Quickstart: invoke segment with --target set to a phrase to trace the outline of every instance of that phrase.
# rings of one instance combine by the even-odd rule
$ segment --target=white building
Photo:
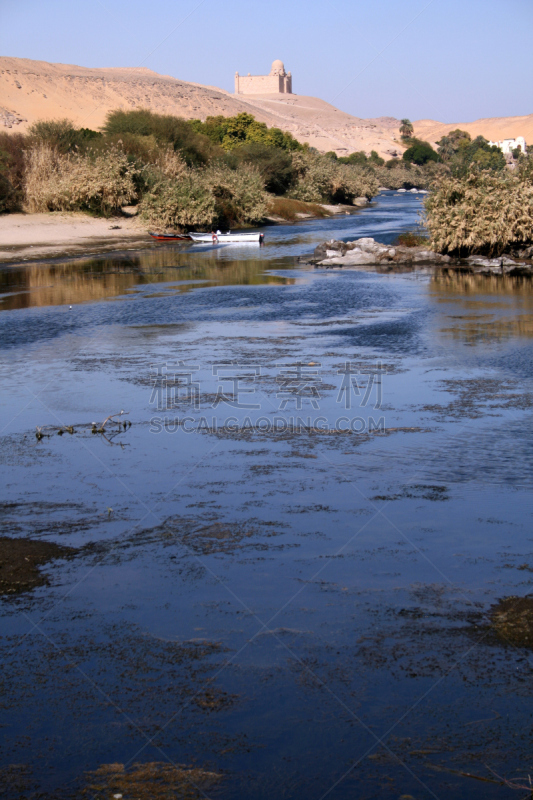
[[[518,147],[520,147],[522,153],[527,153],[526,143],[524,137],[519,136],[515,139],[506,139],[502,141],[489,141],[489,145],[493,146],[497,146],[505,154],[510,154]]]

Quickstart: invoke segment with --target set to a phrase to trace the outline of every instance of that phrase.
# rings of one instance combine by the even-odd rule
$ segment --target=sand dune
[[[150,108],[153,112],[174,114],[188,119],[219,115],[229,116],[242,112],[251,113],[262,122],[289,131],[302,142],[307,142],[321,151],[333,150],[342,156],[359,149],[368,153],[373,149],[387,158],[404,151],[398,135],[399,122],[395,118],[361,119],[352,116],[317,98],[297,95],[268,95],[237,97],[223,90],[184,81],[143,68],[89,68],[0,56],[0,130],[25,131],[36,119],[68,118],[78,125],[98,129],[103,123],[107,112],[114,109]],[[445,124],[429,120],[415,122],[415,134],[434,143],[447,132],[457,127],[495,139],[521,135],[533,144],[533,115],[523,117],[480,120],[473,123]]]

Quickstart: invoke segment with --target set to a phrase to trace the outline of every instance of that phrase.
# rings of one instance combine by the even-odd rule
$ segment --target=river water
[[[418,223],[421,197],[388,192],[357,214],[266,229],[265,246],[167,246],[6,267],[0,273],[2,535],[48,541],[74,548],[70,557],[43,565],[49,584],[1,600],[2,696],[2,773],[8,797],[76,797],[112,764],[147,765],[153,784],[168,766],[192,769],[187,797],[254,798],[504,798],[518,795],[496,776],[522,784],[533,769],[531,750],[533,612],[524,600],[532,588],[532,283],[522,279],[314,269],[297,260],[325,239],[370,236],[387,243]],[[123,409],[129,427],[101,423]],[[202,770],[219,776],[202,784]],[[112,797],[108,788],[87,797]]]

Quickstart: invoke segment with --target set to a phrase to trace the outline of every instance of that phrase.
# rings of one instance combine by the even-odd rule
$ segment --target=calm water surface
[[[221,779],[197,796],[228,798],[505,798],[518,795],[493,775],[517,780],[532,772],[532,662],[527,642],[493,627],[494,610],[503,598],[528,596],[532,583],[532,385],[533,285],[521,279],[313,270],[296,261],[325,239],[370,236],[387,243],[419,221],[420,197],[385,194],[360,214],[267,229],[265,246],[166,246],[74,260],[6,267],[0,271],[2,536],[37,538],[77,548],[72,558],[45,565],[50,585],[0,602],[2,634],[2,765],[9,797],[76,797],[91,780],[86,774],[108,764],[167,763],[219,772]],[[123,409],[132,424],[127,430],[91,433],[91,425]],[[72,424],[76,433],[57,436],[57,428]]]

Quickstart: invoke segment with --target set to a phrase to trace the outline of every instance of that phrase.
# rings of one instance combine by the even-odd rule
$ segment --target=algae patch
[[[127,770],[123,764],[116,763],[103,765],[95,771],[88,774],[89,783],[82,795],[89,798],[101,798],[118,797],[126,799],[133,798],[137,800],[193,800],[199,797],[206,797],[206,790],[212,787],[222,777],[216,773],[209,772],[199,768],[188,768],[167,763],[153,762],[141,764],[134,764]]]
[[[49,583],[47,576],[40,571],[39,567],[54,559],[69,557],[75,552],[74,548],[57,545],[53,543],[22,538],[18,539],[7,537],[0,537],[0,594],[15,594],[35,588]]]
[[[502,641],[515,646],[533,648],[533,597],[515,597],[511,596],[500,600],[496,605],[492,606],[490,614],[491,622],[495,632]]]

